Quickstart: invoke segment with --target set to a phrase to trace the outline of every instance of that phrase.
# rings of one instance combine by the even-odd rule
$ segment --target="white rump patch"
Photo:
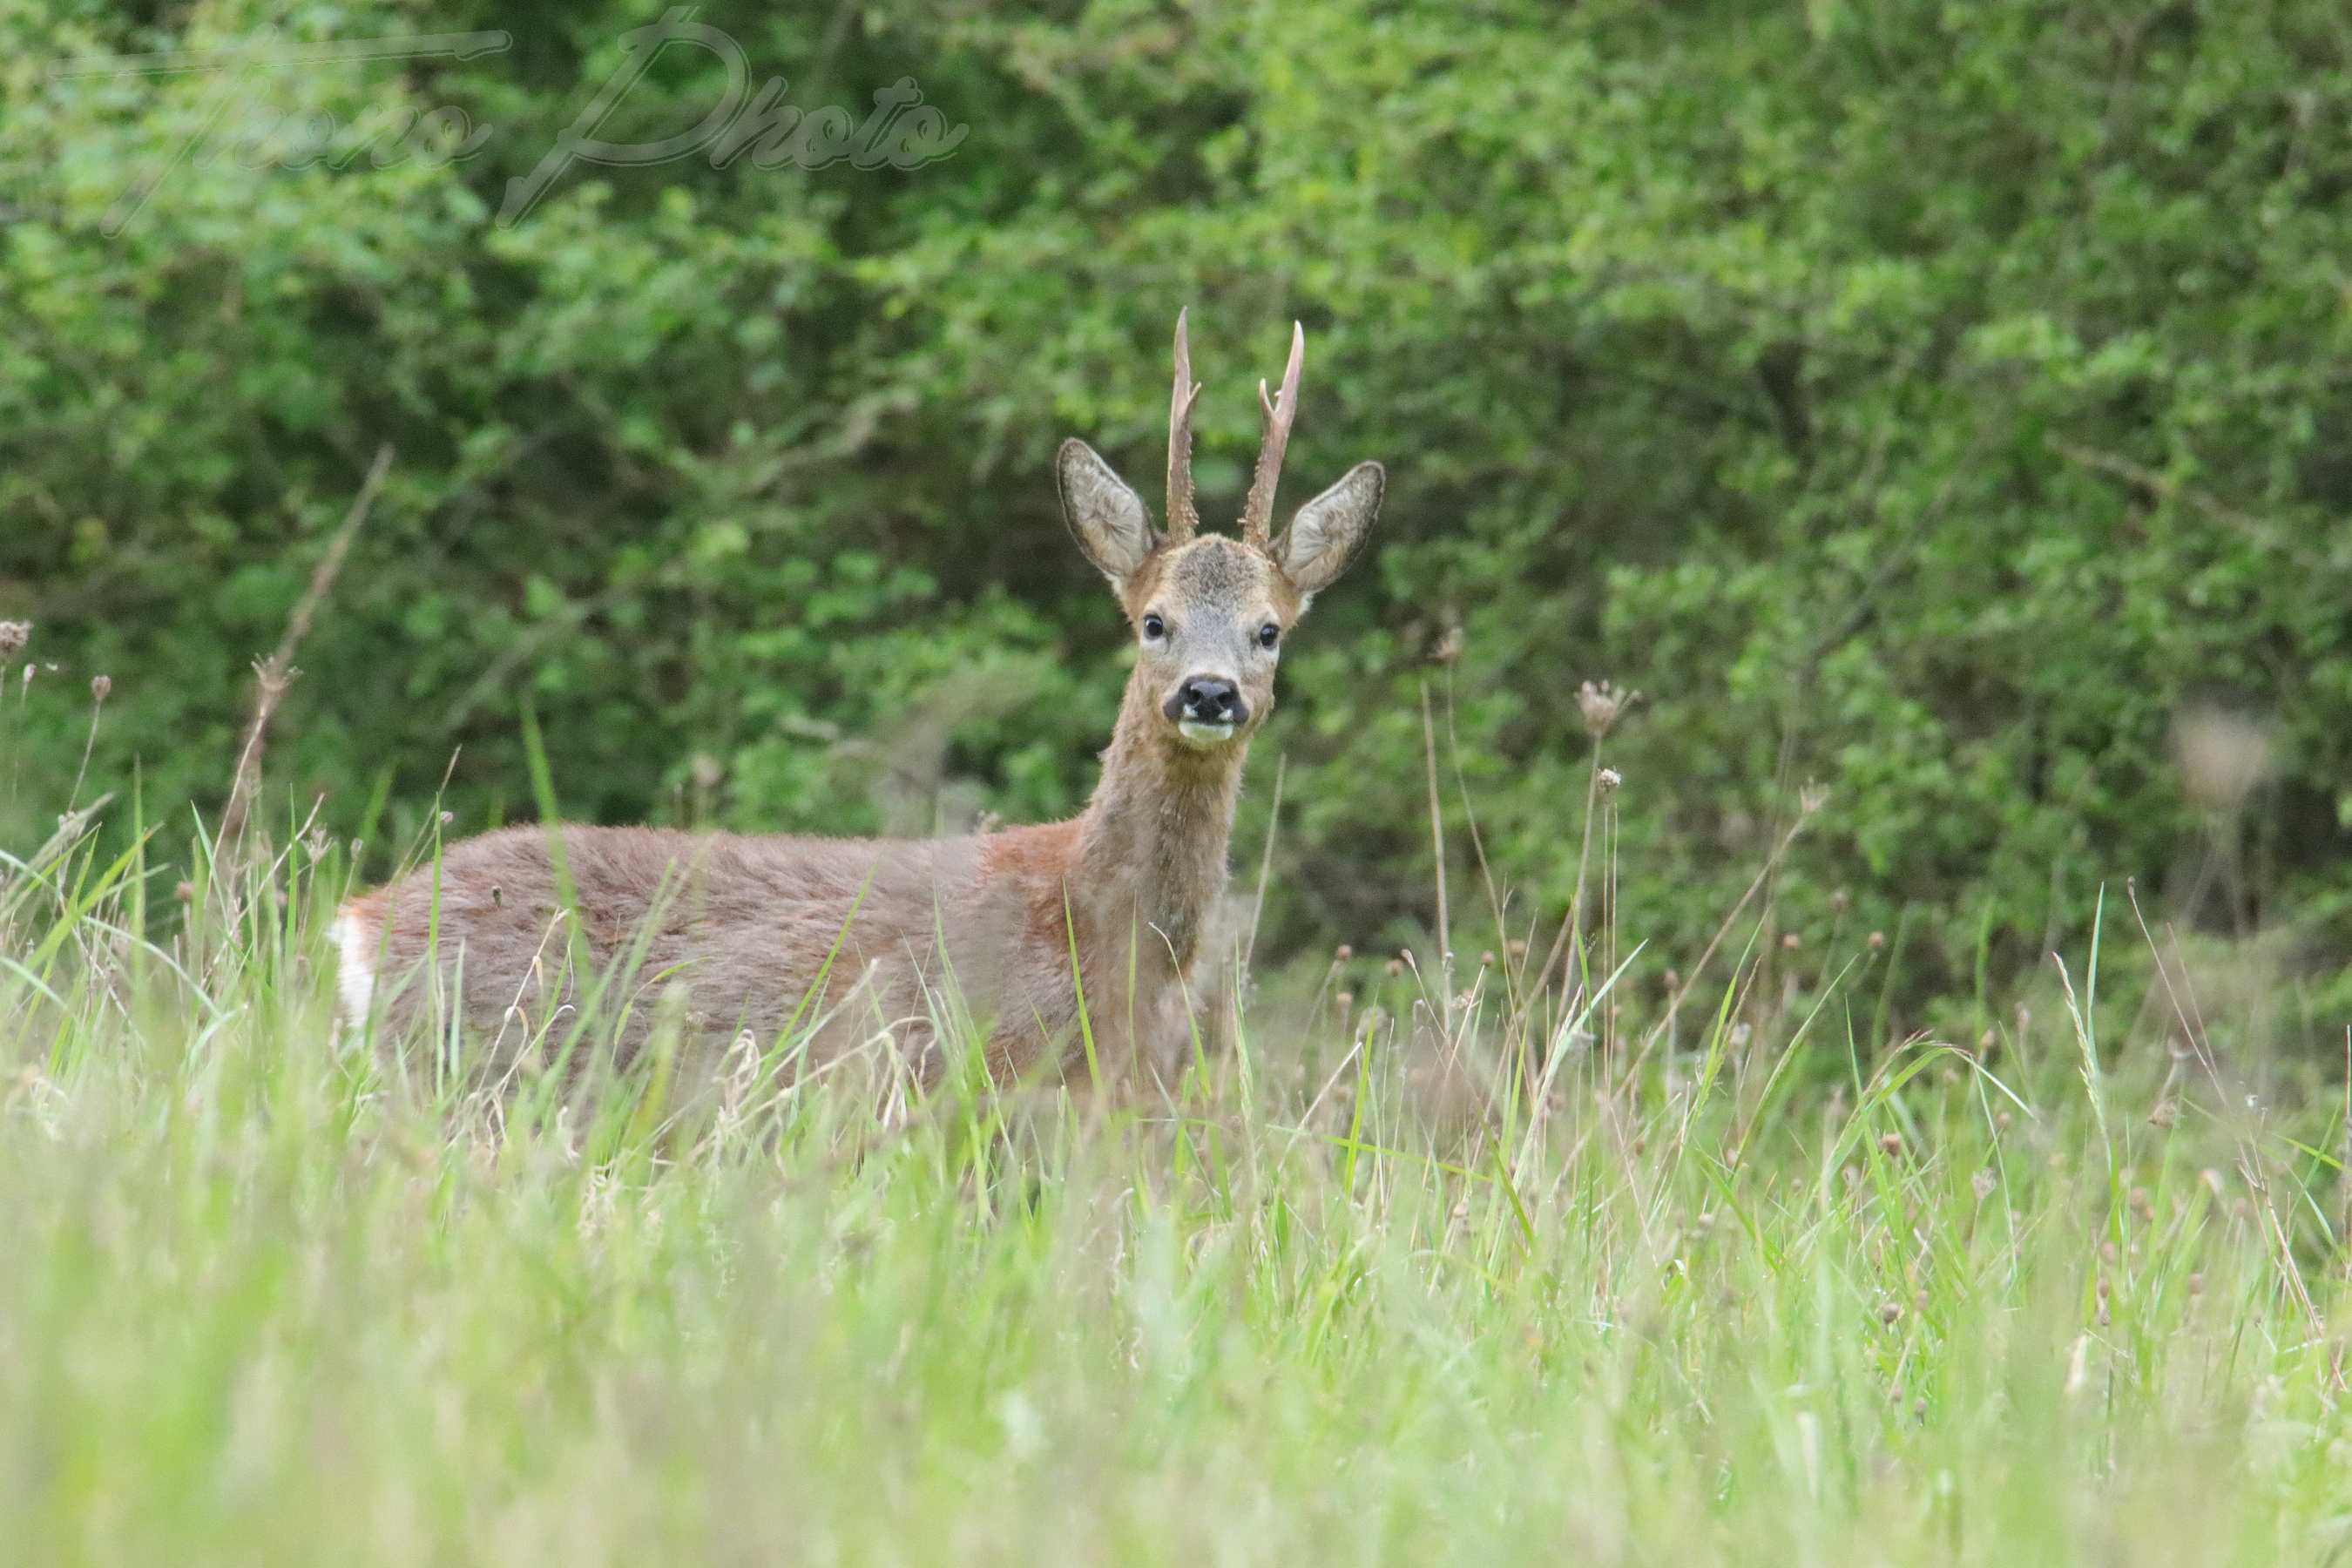
[[[373,988],[377,934],[373,922],[348,910],[339,912],[331,931],[339,951],[338,987],[347,1020],[356,1026],[367,1018]]]

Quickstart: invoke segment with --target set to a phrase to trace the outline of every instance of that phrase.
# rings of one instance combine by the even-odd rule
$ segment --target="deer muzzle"
[[[1222,677],[1196,675],[1186,678],[1169,697],[1162,709],[1166,717],[1176,723],[1186,739],[1201,743],[1213,744],[1228,741],[1237,735],[1249,720],[1249,708],[1235,682]]]

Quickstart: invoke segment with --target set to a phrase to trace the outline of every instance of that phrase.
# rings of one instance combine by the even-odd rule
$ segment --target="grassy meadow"
[[[2352,1548],[2352,10],[2341,0],[1809,0],[942,4],[930,0],[0,1],[0,1563],[2331,1563]],[[886,1036],[822,1068],[803,1059],[819,1021],[700,1052],[665,977],[619,974],[495,1080],[447,1030],[395,1042],[337,1018],[331,910],[457,835],[529,818],[891,837],[1066,818],[1095,783],[1135,643],[1057,503],[1056,443],[1083,437],[1159,505],[1178,321],[1200,384],[1196,500],[1213,529],[1243,511],[1285,343],[1310,342],[1276,521],[1365,458],[1388,466],[1380,523],[1294,638],[1233,837],[1224,948],[1180,1081],[919,1082]],[[911,91],[954,144],[881,164],[815,133]],[[655,1049],[614,1062],[623,1007],[654,1009]]]
[[[1981,1041],[1873,1044],[1867,935],[1850,932],[1812,984],[1765,983],[1747,908],[1671,1021],[1658,1001],[1664,960],[1612,931],[1570,944],[1621,955],[1566,1005],[1532,985],[1519,954],[1462,956],[1450,997],[1421,956],[1348,955],[1295,985],[1244,986],[1178,1086],[913,1091],[877,1054],[864,1073],[794,1074],[791,1041],[746,1042],[698,1078],[665,1052],[572,1090],[551,1073],[487,1089],[431,1041],[399,1051],[337,1037],[324,919],[346,884],[345,847],[294,837],[285,850],[167,857],[168,829],[106,858],[75,816],[1,884],[0,1502],[14,1560],[42,1563],[1691,1561],[1841,1563],[2330,1561],[2350,1541],[2336,1101],[2317,1091],[2251,1100],[2212,1054],[2186,966],[2165,965],[2144,1005],[2098,994],[2098,959],[2155,942],[2111,899],[2097,948],[2066,955],[2061,1005],[2016,1012]]]

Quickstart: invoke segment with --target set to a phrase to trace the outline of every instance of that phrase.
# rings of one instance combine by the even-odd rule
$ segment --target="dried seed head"
[[[2273,748],[2269,727],[2248,716],[2213,707],[2181,713],[2173,728],[2172,747],[2186,795],[2199,806],[2212,810],[2232,810],[2273,773]]]
[[[693,782],[698,789],[708,791],[717,788],[723,777],[723,766],[716,757],[708,752],[696,752],[689,764]]]
[[[1810,781],[1800,792],[1799,803],[1803,816],[1810,816],[1821,811],[1831,798],[1828,787]]]
[[[1385,972],[1391,977],[1400,977],[1404,972],[1404,962],[1401,959],[1393,958],[1386,962]]]
[[[1785,951],[1797,951],[1801,947],[1801,936],[1795,932],[1783,933],[1780,944]]]
[[[1873,951],[1882,950],[1885,944],[1885,936],[1882,931],[1874,931],[1867,934],[1867,947]]]
[[[1512,959],[1522,959],[1527,955],[1528,949],[1526,940],[1513,938],[1507,944],[1507,952]]]
[[[33,628],[33,623],[16,621],[0,621],[0,658],[11,656],[22,650],[28,643]]]
[[[1432,648],[1430,657],[1433,661],[1443,665],[1451,665],[1459,659],[1465,650],[1465,639],[1463,628],[1457,624],[1447,626]]]
[[[1479,962],[1481,967],[1492,967],[1496,962],[1496,955],[1492,950],[1483,950],[1480,955]]]
[[[1343,1015],[1351,1010],[1356,1000],[1355,993],[1351,990],[1341,990],[1336,994],[1336,1004],[1339,1009]]]
[[[1903,1141],[1899,1132],[1890,1131],[1882,1135],[1878,1141],[1879,1146],[1884,1153],[1889,1156],[1899,1155],[1903,1150]]]
[[[1997,1178],[1990,1168],[1979,1169],[1972,1178],[1971,1186],[1976,1199],[1980,1203],[1988,1199],[1997,1186]]]
[[[1343,963],[1351,960],[1354,955],[1351,944],[1341,942],[1335,950],[1335,961]]]
[[[112,683],[110,677],[102,674],[92,678],[90,684],[90,689],[94,701],[99,704],[103,704],[110,693]]]
[[[1843,914],[1850,908],[1852,900],[1850,891],[1843,886],[1833,890],[1830,902],[1833,912]]]
[[[1626,710],[1641,699],[1638,691],[1621,691],[1606,679],[1597,682],[1588,680],[1581,683],[1578,694],[1578,704],[1588,731],[1596,740],[1605,736]]]
[[[1622,784],[1622,776],[1616,769],[1604,767],[1598,771],[1595,783],[1601,795],[1607,795],[1614,793]]]
[[[2177,1124],[2179,1112],[2177,1100],[2170,1095],[2167,1095],[2157,1102],[2148,1114],[2147,1119],[2149,1124],[2160,1130],[2168,1130]]]
[[[1878,1310],[1878,1318],[1883,1325],[1891,1327],[1900,1320],[1903,1314],[1903,1308],[1899,1303],[1890,1300],[1883,1303]]]

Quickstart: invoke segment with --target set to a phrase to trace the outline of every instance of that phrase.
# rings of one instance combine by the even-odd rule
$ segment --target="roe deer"
[[[1383,495],[1384,469],[1364,461],[1300,509],[1279,539],[1268,531],[1285,448],[1297,412],[1305,334],[1297,325],[1278,395],[1259,384],[1263,440],[1236,538],[1200,534],[1191,475],[1192,384],[1183,314],[1176,324],[1165,529],[1153,529],[1141,499],[1082,440],[1066,440],[1056,457],[1061,509],[1080,549],[1113,586],[1139,645],[1097,788],[1075,819],[931,841],[742,836],[585,826],[508,827],[449,847],[439,862],[343,906],[336,921],[343,1005],[354,1021],[377,1005],[388,1028],[414,1027],[436,994],[451,1000],[465,1032],[507,1039],[509,1019],[578,1004],[605,976],[629,970],[647,986],[688,988],[687,1032],[723,1041],[747,1030],[769,1046],[797,1019],[814,1029],[808,1059],[822,1061],[888,1034],[926,1079],[939,1076],[949,1043],[935,1037],[936,1004],[951,992],[983,1032],[988,1070],[998,1079],[1081,1063],[1080,996],[1101,1067],[1166,1069],[1181,1059],[1205,921],[1223,892],[1231,827],[1248,742],[1271,710],[1280,644],[1315,594],[1335,581],[1366,537]],[[645,1044],[654,1010],[640,998],[604,996],[624,1058]]]

